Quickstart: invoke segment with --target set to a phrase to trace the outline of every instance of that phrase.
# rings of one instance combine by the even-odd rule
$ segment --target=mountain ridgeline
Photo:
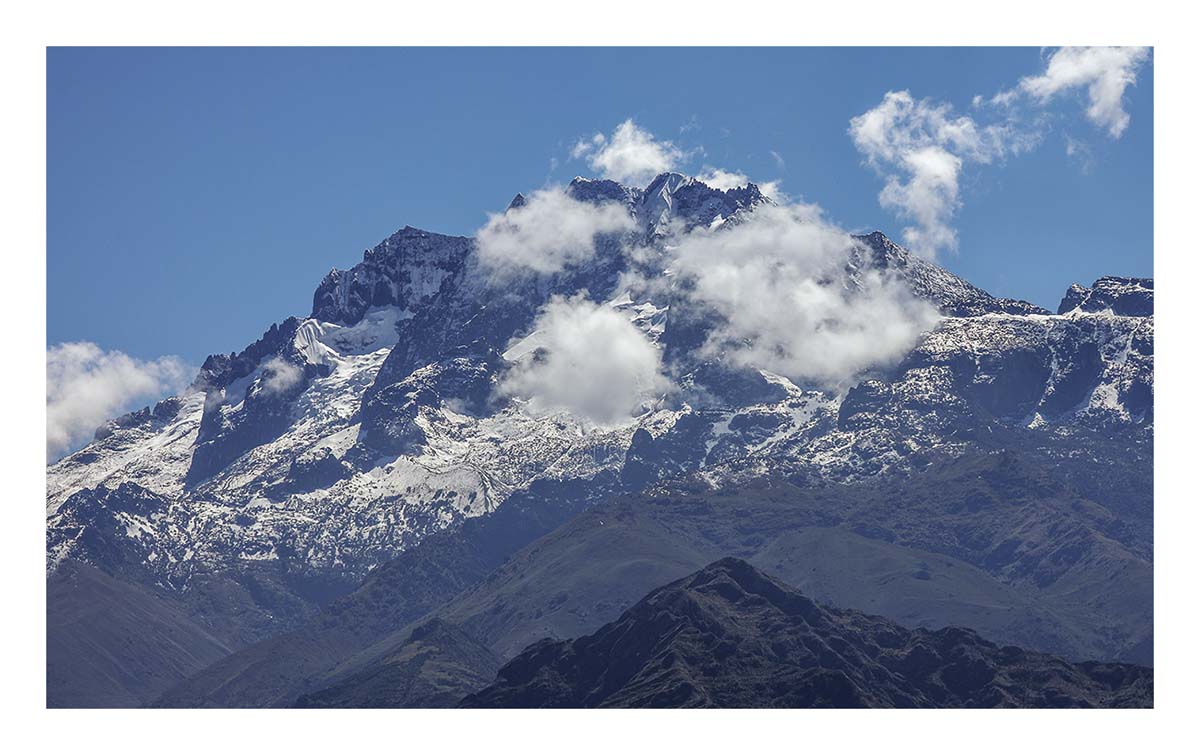
[[[709,345],[722,316],[703,307],[665,262],[678,233],[733,234],[774,203],[753,185],[722,191],[680,174],[663,174],[643,189],[580,177],[564,190],[572,202],[621,208],[620,230],[595,236],[593,254],[559,270],[500,279],[480,258],[478,241],[406,227],[319,283],[309,316],[287,318],[240,352],[208,357],[189,391],[105,424],[91,443],[47,470],[49,706],[450,706],[459,703],[553,705],[1122,705],[1148,702],[1149,672],[1115,663],[1152,663],[1153,281],[1111,277],[1068,289],[1057,312],[990,294],[876,233],[852,238],[841,266],[821,279],[852,307],[880,277],[939,314],[900,359],[863,371],[839,387],[772,371]],[[775,656],[764,634],[735,647],[709,687],[691,689],[634,663],[622,687],[599,690],[579,643],[611,622],[650,619],[625,614],[648,593],[718,561],[730,581],[743,571],[724,557],[740,558],[821,604],[820,642],[858,647],[836,671],[800,651],[817,635],[781,635]],[[672,386],[620,422],[596,423],[564,411],[537,411],[500,388],[506,374],[542,359],[538,319],[549,302],[581,296],[619,315],[657,349]],[[966,655],[994,672],[990,682],[965,691],[950,680]],[[895,667],[901,650],[924,658],[920,681]],[[704,621],[723,622],[759,599],[741,596]],[[749,620],[788,624],[787,608],[758,608]],[[763,671],[737,695],[733,679],[750,667]]]

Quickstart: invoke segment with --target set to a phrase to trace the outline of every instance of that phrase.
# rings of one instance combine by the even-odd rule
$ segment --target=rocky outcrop
[[[312,318],[328,322],[349,325],[357,324],[369,308],[394,306],[414,313],[446,287],[452,287],[461,281],[473,243],[472,239],[441,235],[406,226],[372,249],[365,252],[363,262],[349,270],[334,270],[325,276],[313,296]]]
[[[1105,276],[1096,280],[1089,289],[1078,284],[1072,284],[1063,298],[1058,309],[1058,314],[1066,314],[1075,311],[1089,313],[1110,312],[1116,316],[1149,317],[1153,315],[1154,293],[1153,279],[1144,278],[1130,278]]]

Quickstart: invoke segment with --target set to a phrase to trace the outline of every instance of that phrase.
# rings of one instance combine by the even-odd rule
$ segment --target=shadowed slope
[[[310,708],[429,708],[452,707],[466,695],[488,685],[501,665],[500,659],[456,626],[436,618],[412,630],[407,643],[376,666],[339,684],[300,698],[295,707]]]
[[[51,708],[70,707],[134,707],[229,653],[229,649],[174,602],[82,564],[68,563],[62,565],[47,582],[47,706]]]

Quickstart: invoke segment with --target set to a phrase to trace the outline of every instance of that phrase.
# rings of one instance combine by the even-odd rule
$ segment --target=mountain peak
[[[852,236],[862,245],[862,252],[869,255],[869,259],[857,261],[863,266],[903,278],[915,295],[933,303],[945,314],[955,316],[974,316],[992,313],[1019,314],[1050,314],[1047,310],[1025,301],[994,296],[933,262],[911,252],[891,239],[881,231],[876,230],[868,234]]]
[[[675,172],[665,172],[658,175],[647,185],[643,191],[647,195],[664,190],[671,192],[680,186],[694,180],[690,177],[681,173]]]
[[[454,276],[461,276],[473,246],[472,239],[434,233],[406,225],[376,246],[364,252],[363,261],[348,270],[334,270],[327,274],[314,293],[311,317],[325,322],[353,325],[360,321],[367,310],[373,307],[396,306],[414,311],[417,304],[438,291],[443,281]]]
[[[1090,288],[1073,283],[1064,296],[1058,308],[1058,314],[1066,314],[1073,311],[1092,313],[1110,311],[1114,314],[1126,316],[1153,316],[1154,292],[1153,279],[1111,276],[1104,276],[1097,279]]]
[[[686,582],[688,589],[700,588],[711,584],[714,580],[728,578],[739,584],[744,590],[751,591],[757,590],[761,584],[771,580],[742,558],[727,556],[711,563],[693,574]]]
[[[614,181],[607,179],[592,179],[581,177],[577,177],[570,182],[567,188],[567,194],[577,200],[597,203],[607,201],[613,201],[630,206],[641,197],[641,190],[624,186]]]
[[[1071,664],[1048,655],[994,645],[967,629],[911,630],[881,617],[821,606],[738,558],[724,558],[689,576],[653,591],[614,621],[590,635],[567,641],[544,640],[529,647],[499,671],[495,684],[463,700],[463,707],[1090,707],[1094,706],[1145,707],[1152,702],[1152,671],[1122,664]]]

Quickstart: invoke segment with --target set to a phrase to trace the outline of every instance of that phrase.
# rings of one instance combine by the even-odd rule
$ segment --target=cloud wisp
[[[952,225],[953,216],[960,207],[959,178],[964,165],[969,162],[986,164],[1029,149],[1036,145],[1038,136],[1009,122],[981,125],[969,116],[956,114],[950,104],[916,99],[907,91],[893,91],[885,94],[879,105],[851,119],[849,133],[856,147],[867,163],[884,177],[885,185],[879,196],[881,206],[912,222],[903,232],[904,241],[914,252],[933,258],[940,252],[957,249],[957,235]]]
[[[1149,60],[1149,47],[1067,47],[1056,50],[1048,59],[1045,71],[1040,74],[1023,78],[1015,88],[1001,92],[992,99],[994,104],[1009,105],[1023,93],[1042,106],[1060,95],[1077,90],[1086,90],[1088,101],[1085,115],[1092,123],[1106,131],[1111,138],[1119,138],[1129,125],[1130,117],[1124,106],[1124,96],[1127,88],[1135,85],[1139,68]]]
[[[1042,141],[1046,109],[1052,100],[1071,91],[1086,90],[1089,103],[1084,115],[1114,139],[1122,136],[1130,121],[1122,100],[1127,88],[1135,84],[1138,70],[1149,58],[1149,48],[1087,48],[1061,48],[1050,55],[1043,73],[1022,78],[1017,85],[986,100],[978,95],[974,101],[980,119],[955,113],[952,105],[927,99],[917,100],[909,91],[889,91],[879,105],[851,119],[849,133],[866,164],[879,173],[886,183],[879,195],[879,204],[910,224],[903,231],[903,240],[913,251],[932,259],[942,252],[957,250],[958,239],[952,220],[961,206],[960,178],[965,166],[991,164],[1036,148]],[[1072,141],[1072,155],[1079,151],[1078,142]]]
[[[487,222],[476,234],[477,251],[482,264],[500,279],[530,271],[537,274],[552,274],[589,259],[595,254],[596,236],[633,230],[635,222],[626,209],[615,203],[590,203],[574,199],[560,186],[535,191],[521,204],[510,208],[504,213],[491,214]]]
[[[294,387],[303,379],[304,371],[298,366],[276,355],[262,364],[263,376],[262,389],[269,394],[282,394]]]
[[[525,400],[530,413],[539,414],[564,411],[602,426],[625,421],[645,404],[668,390],[670,384],[663,375],[660,351],[626,316],[607,305],[591,302],[583,291],[571,298],[555,297],[542,309],[534,325],[535,350],[512,365],[499,382],[499,393]]]
[[[107,420],[145,403],[185,389],[195,372],[174,355],[148,361],[138,360],[119,351],[107,351],[92,342],[70,342],[48,347],[46,357],[47,391],[46,404],[47,426],[46,451],[48,461],[53,461],[89,440],[97,428]]]

